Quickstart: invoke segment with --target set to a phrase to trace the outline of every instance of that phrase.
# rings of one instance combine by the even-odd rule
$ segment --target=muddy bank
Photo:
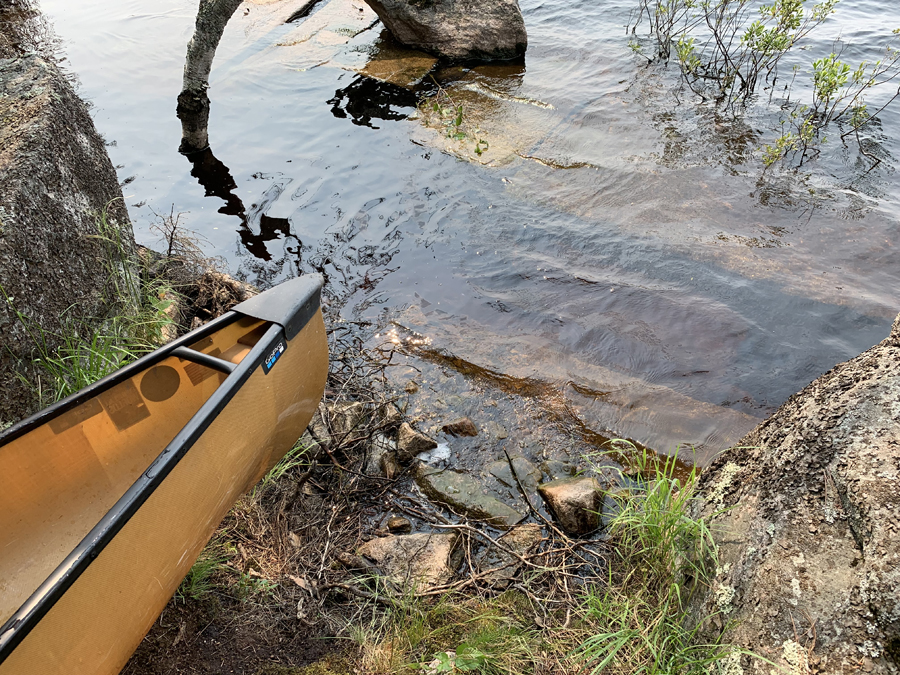
[[[706,510],[719,545],[720,568],[705,603],[696,609],[701,617],[721,611],[724,615],[708,624],[708,634],[715,634],[727,625],[725,639],[786,667],[792,673],[900,672],[900,422],[900,316],[887,339],[853,359],[837,366],[791,398],[771,417],[714,462],[702,475],[702,489],[707,501]],[[769,663],[744,657],[744,672],[770,672]]]
[[[104,315],[108,304],[102,299],[110,276],[97,261],[101,257],[97,221],[103,211],[123,235],[125,246],[133,246],[131,228],[114,169],[86,107],[56,63],[33,52],[0,60],[0,258],[0,286],[8,299],[0,301],[0,422],[13,422],[33,411],[34,392],[17,377],[18,362],[29,360],[37,339],[44,339],[49,350],[59,347],[62,332],[76,333],[86,328],[84,322]],[[9,23],[0,23],[0,29],[6,30],[3,54],[28,49],[31,43],[20,35],[9,35]]]

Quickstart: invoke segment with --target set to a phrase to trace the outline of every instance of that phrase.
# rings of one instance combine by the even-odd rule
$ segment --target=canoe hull
[[[233,503],[277,462],[304,432],[321,397],[328,371],[327,342],[322,314],[319,309],[286,347],[270,370],[259,365],[167,476],[0,666],[0,675],[41,675],[114,674],[120,671],[161,612]]]

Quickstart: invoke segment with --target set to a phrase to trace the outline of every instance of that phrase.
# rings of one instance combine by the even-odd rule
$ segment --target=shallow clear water
[[[95,0],[79,3],[42,0],[42,8],[52,19],[119,173],[139,242],[155,245],[154,213],[185,212],[181,223],[205,237],[208,253],[223,257],[233,272],[263,286],[306,270],[326,273],[330,300],[347,319],[368,319],[387,329],[417,331],[445,355],[555,391],[588,426],[607,436],[627,436],[664,452],[682,442],[701,447],[701,459],[735,441],[793,393],[826,370],[884,338],[900,306],[897,247],[900,116],[885,113],[876,151],[886,160],[871,173],[857,155],[832,142],[810,176],[777,171],[764,174],[756,152],[776,115],[760,108],[736,122],[683,92],[672,98],[679,80],[659,65],[643,66],[629,48],[625,29],[633,1],[522,0],[530,46],[524,64],[443,70],[435,75],[464,105],[491,149],[477,163],[447,153],[471,154],[472,140],[453,145],[415,118],[415,94],[367,80],[354,72],[378,46],[380,24],[335,48],[325,39],[296,42],[304,27],[280,23],[300,1],[247,2],[226,30],[211,75],[210,153],[192,163],[177,152],[181,128],[174,114],[186,45],[193,30],[194,0]],[[855,0],[842,3],[834,24],[801,58],[827,52],[838,32],[851,44],[844,56],[871,59],[884,26],[900,25],[900,14],[889,0]]]

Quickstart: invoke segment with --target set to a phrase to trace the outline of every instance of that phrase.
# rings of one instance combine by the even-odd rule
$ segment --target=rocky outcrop
[[[703,472],[701,490],[719,549],[720,563],[710,591],[693,607],[697,617],[718,616],[705,624],[705,633],[717,633],[725,626],[725,640],[750,650],[796,673],[900,672],[900,316],[889,338],[857,357],[839,365],[793,396],[771,417]],[[742,657],[744,673],[770,673],[773,667],[764,661]]]
[[[481,60],[506,60],[523,56],[527,47],[527,36],[523,19],[517,0],[492,0],[486,3],[475,0],[366,0],[395,38],[406,45],[452,61]]]
[[[57,346],[55,334],[82,321],[105,314],[101,292],[108,280],[97,261],[101,254],[99,243],[90,237],[97,234],[96,217],[105,209],[133,245],[132,236],[115,171],[85,106],[60,70],[52,63],[36,55],[0,60],[0,285],[14,307],[25,316],[30,327],[40,326],[51,350]],[[4,297],[0,300],[0,422],[9,422],[33,411],[34,395],[14,375],[15,363],[30,356],[35,341]]]

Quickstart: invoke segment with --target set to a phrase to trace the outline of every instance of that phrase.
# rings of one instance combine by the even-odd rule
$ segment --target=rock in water
[[[505,503],[486,493],[480,483],[467,474],[446,470],[442,470],[423,464],[418,467],[416,482],[429,499],[443,504],[474,519],[479,519],[501,528],[510,528],[523,519],[524,515]]]
[[[407,518],[399,517],[392,517],[388,519],[387,524],[388,530],[393,534],[406,534],[412,532],[412,524]]]
[[[542,484],[537,488],[550,509],[564,530],[570,534],[577,535],[585,534],[597,529],[601,524],[600,512],[602,508],[603,496],[599,482],[593,477],[581,477],[556,480]]]
[[[700,485],[705,514],[719,549],[719,565],[708,591],[695,595],[694,615],[714,618],[703,628],[719,639],[767,656],[772,661],[749,659],[743,673],[774,673],[773,665],[786,672],[844,673],[859,663],[864,672],[900,673],[900,472],[900,316],[889,338],[853,359],[839,365],[793,396],[773,415],[703,471]]]
[[[437,448],[437,442],[425,435],[413,429],[410,424],[404,422],[400,427],[398,433],[398,458],[401,462],[408,463],[418,454],[424,452]]]
[[[466,416],[445,424],[442,428],[443,432],[457,437],[461,436],[474,437],[478,435],[478,429],[472,420]]]
[[[527,36],[523,19],[517,0],[492,0],[485,2],[478,0],[366,0],[395,38],[404,44],[452,61],[481,60],[509,60],[524,55],[527,47]]]

